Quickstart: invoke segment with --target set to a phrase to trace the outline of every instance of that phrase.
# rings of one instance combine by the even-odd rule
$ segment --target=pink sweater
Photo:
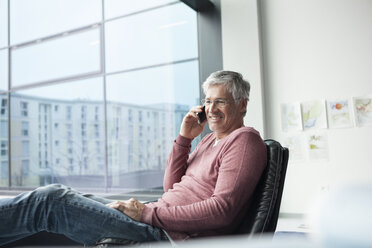
[[[178,136],[174,143],[173,148],[167,163],[164,181],[164,194],[157,202],[146,204],[140,221],[164,229],[174,240],[185,239],[190,237],[223,235],[232,233],[240,222],[249,204],[251,195],[266,164],[266,147],[258,132],[254,129],[249,127],[243,127],[236,130],[221,140],[214,146],[216,134],[212,133],[203,138],[193,152],[189,155],[191,144],[191,140],[182,136]]]

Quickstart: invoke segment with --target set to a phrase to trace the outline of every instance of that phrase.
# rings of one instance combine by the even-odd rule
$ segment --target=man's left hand
[[[140,221],[142,214],[143,208],[144,210],[145,205],[133,198],[130,199],[126,201],[115,201],[105,205],[107,206],[118,210],[122,212],[132,219],[136,221]]]

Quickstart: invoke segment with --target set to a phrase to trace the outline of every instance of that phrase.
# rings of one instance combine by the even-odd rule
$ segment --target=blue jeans
[[[166,240],[166,236],[162,230],[147,224],[136,222],[118,210],[104,206],[111,201],[89,194],[83,194],[63,185],[53,184],[47,186],[38,188],[33,191],[20,194],[14,198],[0,199],[0,246],[13,241],[23,238],[41,231],[46,231],[54,233],[62,234],[75,241],[87,245],[93,245],[102,238],[119,238],[132,240],[142,242]]]

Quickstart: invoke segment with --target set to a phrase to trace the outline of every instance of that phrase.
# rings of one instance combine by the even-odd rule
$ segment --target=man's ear
[[[247,110],[247,101],[248,103],[247,99],[243,99],[242,101],[241,99],[240,106],[240,113],[245,113]]]

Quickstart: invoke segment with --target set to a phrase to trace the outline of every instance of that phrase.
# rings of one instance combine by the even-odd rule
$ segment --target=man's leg
[[[88,245],[93,245],[99,240],[106,237],[126,239],[143,242],[160,240],[162,236],[161,230],[146,224],[134,221],[119,211],[108,207],[104,205],[104,200],[90,195],[84,195],[61,185],[54,185],[56,184],[38,188],[33,191],[21,194],[13,199],[0,199],[0,245],[8,243],[44,230],[50,232],[62,234],[77,242]]]

